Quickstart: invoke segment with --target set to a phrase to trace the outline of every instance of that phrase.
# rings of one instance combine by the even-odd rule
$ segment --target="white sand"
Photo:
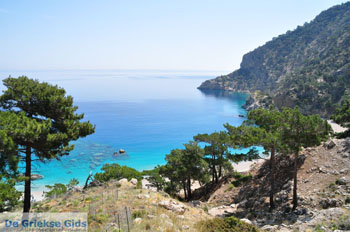
[[[254,165],[261,163],[265,161],[265,159],[256,159],[258,160],[251,161],[247,161],[239,162],[238,164],[234,163],[232,165],[235,171],[240,172],[249,172],[252,166],[256,166]]]
[[[35,202],[44,200],[44,196],[43,191],[34,191],[32,192],[31,193],[31,194]]]
[[[331,126],[334,132],[337,133],[343,132],[347,130],[348,129],[343,127],[331,120],[327,120],[327,121]]]

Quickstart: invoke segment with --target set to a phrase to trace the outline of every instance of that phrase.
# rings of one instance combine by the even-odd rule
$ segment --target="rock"
[[[336,145],[334,141],[332,140],[327,141],[325,144],[324,142],[324,146],[328,149],[331,149],[335,147]]]
[[[72,192],[82,192],[83,190],[83,188],[79,186],[72,186],[70,190]]]
[[[339,172],[334,170],[335,171],[330,172],[334,175],[339,175]]]
[[[180,213],[184,213],[186,209],[185,205],[181,203],[177,202],[173,200],[163,200],[165,201],[161,201],[157,204],[160,206],[168,210],[170,210],[174,212]]]
[[[245,208],[246,205],[248,201],[246,198],[245,200],[244,200],[239,203],[239,207],[244,208]]]
[[[119,180],[119,183],[122,185],[128,183],[128,180],[125,178],[123,178]]]
[[[337,207],[342,206],[343,204],[342,200],[338,199],[324,198],[323,200],[322,198],[320,202],[319,202],[323,209],[325,209]]]
[[[155,218],[155,216],[150,214],[146,216],[150,219],[151,219]]]
[[[89,187],[96,187],[103,186],[103,183],[96,180],[94,180],[89,183]]]
[[[182,228],[184,230],[188,230],[189,228],[189,226],[185,225],[183,225]]]
[[[277,229],[278,227],[278,225],[266,225],[260,228],[264,231],[273,231]]]
[[[341,185],[346,185],[347,183],[347,181],[345,177],[343,177],[339,178],[336,182],[336,184]]]
[[[350,157],[349,153],[344,153],[343,156],[343,158],[349,158]]]
[[[121,154],[125,153],[125,150],[124,149],[120,149],[119,152]]]
[[[196,200],[188,202],[194,207],[198,207],[202,204],[201,203],[199,200]]]
[[[328,174],[327,173],[327,172],[324,168],[320,167],[318,169],[319,174],[320,173]]]
[[[248,224],[252,224],[252,223],[249,219],[243,218],[244,219],[239,219],[242,221]]]
[[[42,175],[36,174],[32,174],[31,176],[31,180],[35,181],[33,180],[39,180],[44,178],[44,176]],[[20,175],[23,176],[25,175]]]
[[[134,178],[133,177],[130,181],[130,183],[136,186],[138,182],[138,180]]]
[[[134,224],[140,224],[142,221],[142,219],[140,218],[135,218],[134,220]]]

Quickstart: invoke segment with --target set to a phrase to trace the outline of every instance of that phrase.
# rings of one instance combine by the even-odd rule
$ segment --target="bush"
[[[57,183],[52,186],[48,185],[44,186],[51,190],[50,191],[45,193],[45,197],[49,198],[54,197],[56,197],[63,194],[67,192],[67,188],[66,185],[59,183]]]
[[[17,191],[14,186],[15,186],[15,181],[11,180],[7,180],[3,181],[0,178],[0,212],[10,210],[14,207],[19,203],[19,199],[21,195],[21,192]]]
[[[207,232],[257,232],[260,230],[259,229],[252,225],[246,223],[232,216],[224,219],[220,218],[215,218],[210,220],[204,221],[199,222],[197,225],[198,231]]]
[[[139,180],[142,179],[142,174],[135,169],[125,166],[121,166],[118,164],[105,164],[101,169],[105,172],[100,173],[96,173],[94,177],[96,181],[97,180],[102,182],[106,182],[112,179],[116,179],[118,180],[124,178],[128,178],[126,179],[131,180],[133,178],[135,178]]]
[[[132,214],[133,219],[138,218],[142,218],[148,213],[144,210],[135,210]]]
[[[345,216],[341,216],[338,221],[337,226],[338,229],[341,230],[350,230],[350,215],[343,215]]]
[[[232,185],[235,187],[237,187],[244,183],[245,183],[251,180],[252,179],[252,175],[251,174],[247,175],[241,174],[236,172],[233,177],[236,179],[233,182],[232,180]]]
[[[347,197],[345,200],[345,204],[350,204],[350,197]]]
[[[71,189],[79,184],[79,181],[75,178],[74,178],[70,180],[69,184],[67,184],[67,188],[70,189]]]

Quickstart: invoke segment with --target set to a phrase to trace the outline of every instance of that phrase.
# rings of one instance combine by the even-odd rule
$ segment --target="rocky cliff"
[[[252,93],[259,91],[263,94],[269,96],[277,107],[287,106],[291,107],[299,106],[304,113],[319,113],[326,117],[333,113],[337,105],[350,96],[350,2],[333,7],[319,14],[314,20],[275,38],[258,48],[244,55],[239,69],[233,72],[202,83],[199,89],[213,89]]]

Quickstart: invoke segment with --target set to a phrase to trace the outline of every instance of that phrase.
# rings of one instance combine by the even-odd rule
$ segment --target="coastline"
[[[235,171],[240,172],[248,172],[250,171],[252,167],[265,161],[265,159],[261,158],[263,159],[259,159],[252,161],[244,161],[237,164],[233,163],[232,165]],[[42,188],[38,189],[35,189],[33,192],[33,189],[31,193],[33,201],[33,202],[37,202],[45,200],[44,196],[44,192],[48,190],[44,188],[43,189]],[[197,187],[195,186],[194,186],[195,188]]]

